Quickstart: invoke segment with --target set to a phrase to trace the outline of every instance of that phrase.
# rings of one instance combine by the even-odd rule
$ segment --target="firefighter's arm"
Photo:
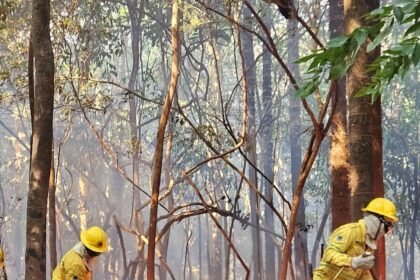
[[[86,278],[86,268],[83,266],[79,265],[75,265],[67,269],[66,273],[66,277],[65,280],[85,280]]]
[[[330,238],[328,246],[324,253],[323,260],[329,263],[342,267],[351,267],[352,261],[351,257],[345,253],[348,249],[352,243],[351,236],[351,231],[347,230],[338,229],[338,230],[334,232]]]

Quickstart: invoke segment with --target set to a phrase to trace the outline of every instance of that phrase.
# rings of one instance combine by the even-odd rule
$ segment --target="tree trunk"
[[[373,185],[374,197],[384,197],[383,169],[383,152],[382,129],[382,123],[381,100],[379,96],[378,98],[372,105],[372,120],[373,142]],[[376,252],[376,257],[375,268],[378,274],[381,279],[386,279],[386,265],[385,242],[385,237],[378,241],[378,248]],[[378,52],[376,55],[379,55],[379,49]]]
[[[369,53],[366,52],[366,42],[358,52],[354,64],[349,70],[347,78],[348,83],[347,88],[347,94],[349,97],[349,140],[350,162],[350,185],[352,192],[351,202],[352,204],[352,219],[362,218],[361,208],[365,207],[372,198],[383,195],[382,147],[382,139],[380,99],[376,100],[372,105],[370,96],[358,97],[354,96],[363,86],[370,82],[370,77],[366,70],[368,65],[372,63],[379,53],[379,48]],[[368,12],[379,7],[379,0],[366,1],[344,0],[345,26],[346,34],[350,33],[356,28],[367,25],[363,17]],[[380,273],[379,277],[385,278],[385,266],[384,241],[379,244],[376,265],[376,270]]]
[[[32,135],[32,145],[29,188],[27,203],[26,253],[25,254],[25,279],[46,279],[46,221],[50,173],[52,153],[53,127],[54,68],[54,61],[50,36],[50,0],[34,0],[32,3],[32,17],[31,30],[35,64],[35,74],[34,103]]]
[[[83,170],[82,170],[79,176],[79,192],[78,209],[79,223],[80,229],[87,229],[88,213],[87,201],[88,185],[89,183],[86,178],[89,176],[88,167],[87,167]],[[85,163],[90,162],[86,159],[90,156],[86,152],[83,156],[84,160],[83,162]]]
[[[56,221],[55,200],[56,198],[55,193],[56,189],[55,180],[54,155],[54,154],[52,151],[51,167],[49,183],[48,204],[48,208],[49,230],[49,243],[50,265],[51,269],[55,268],[57,264],[57,259],[56,236]]]
[[[272,57],[270,52],[264,47],[263,58],[263,113],[261,117],[261,130],[263,170],[264,173],[272,183],[274,180],[274,154],[273,127],[274,123],[273,114],[273,97],[271,75],[272,77]],[[276,272],[275,265],[276,261],[275,256],[275,249],[276,247],[272,235],[268,233],[265,233],[265,279],[275,279]],[[274,220],[273,211],[266,203],[264,209],[265,226],[270,232],[275,232],[274,225]],[[264,179],[264,195],[269,202],[273,204],[273,185],[268,181]],[[267,15],[270,20],[265,23],[268,30],[271,30],[271,16]]]
[[[302,157],[300,138],[302,134],[301,127],[301,110],[300,99],[294,95],[295,90],[291,84],[288,90],[290,106],[289,109],[289,133],[291,164],[291,180],[293,191],[294,193],[296,190],[297,184],[300,173],[300,168]],[[302,191],[297,216],[297,225],[298,227],[295,233],[294,242],[295,271],[296,279],[306,279],[308,274],[307,265],[308,261],[307,250],[307,235],[304,229],[306,227],[305,214],[305,203]],[[299,46],[297,26],[297,21],[293,19],[287,20],[288,32],[288,45],[287,49],[288,55],[288,62],[289,68],[295,77],[299,77],[299,70],[297,64],[293,62],[299,59]]]
[[[166,127],[173,99],[176,93],[178,78],[180,73],[179,68],[179,58],[180,54],[179,47],[179,21],[178,23],[179,5],[178,0],[173,0],[172,5],[172,22],[171,26],[172,36],[172,59],[171,80],[166,98],[163,106],[158,129],[152,174],[152,181],[151,179],[152,186],[151,205],[149,223],[149,243],[147,255],[147,280],[155,280],[155,275],[154,271],[155,267],[155,248],[156,244],[155,242],[157,227],[158,202],[160,187],[162,164],[164,139]]]
[[[140,14],[137,0],[127,0],[131,29],[132,67],[128,84],[129,89],[134,92],[137,90],[136,85],[137,84],[140,60],[140,27]],[[129,118],[131,142],[132,170],[132,176],[133,182],[136,186],[140,186],[140,151],[141,147],[140,136],[141,129],[139,125],[142,116],[137,117],[138,113],[138,105],[139,101],[133,96],[130,96],[129,103]],[[140,234],[144,234],[142,211],[137,212],[141,205],[140,192],[137,188],[133,186],[131,213],[130,226],[134,226]],[[145,263],[143,247],[139,250],[141,251],[137,252],[136,263],[136,273],[139,280],[144,278]],[[144,241],[139,241],[136,243],[143,242]],[[132,223],[134,218],[134,225]]]
[[[210,218],[209,225],[209,248],[210,266],[209,270],[210,272],[211,278],[218,279],[223,279],[223,246],[224,240],[223,242],[223,237],[218,228],[213,222],[212,224]],[[210,168],[213,170],[209,176],[209,180],[208,184],[211,186],[216,186],[217,182],[219,181],[217,177],[217,168],[213,165]],[[214,218],[220,223],[221,217],[217,214],[213,214]],[[216,196],[222,197],[218,190],[212,190]]]
[[[349,157],[348,144],[347,121],[347,111],[346,86],[345,77],[337,83],[338,87],[336,97],[333,101],[336,107],[331,128],[330,153],[331,178],[332,200],[332,231],[341,225],[351,221],[350,213],[349,209],[350,205],[349,172]],[[329,0],[330,6],[329,12],[330,14],[329,28],[330,26],[330,39],[344,34],[344,15],[343,0]]]
[[[257,165],[256,143],[255,139],[256,135],[255,124],[255,107],[256,85],[256,73],[252,35],[244,31],[241,31],[241,38],[244,57],[245,73],[246,77],[245,80],[247,84],[247,121],[246,119],[247,126],[246,141],[247,153],[246,155],[251,163],[255,166]],[[259,228],[259,214],[260,210],[259,203],[256,192],[249,187],[250,203],[251,212],[250,215],[250,222],[257,226],[251,228],[252,240],[252,259],[254,271],[253,277],[256,280],[262,279],[262,270],[261,243],[260,245],[261,240]],[[258,188],[256,169],[251,165],[248,166],[248,176],[251,183],[257,188]],[[244,6],[243,17],[245,19],[252,17],[250,10]]]
[[[164,168],[163,172],[164,176],[164,186],[169,188],[171,183],[170,173],[171,167],[171,157],[174,128],[174,125],[172,121],[169,121],[168,126],[168,134],[166,142],[166,147],[165,151],[163,168]],[[167,264],[167,259],[171,230],[169,229],[165,235],[161,240],[159,246],[163,261]],[[167,274],[166,268],[162,264],[159,267],[159,280],[166,280]],[[168,202],[168,208],[171,212],[174,208],[174,198],[171,190],[167,198]]]

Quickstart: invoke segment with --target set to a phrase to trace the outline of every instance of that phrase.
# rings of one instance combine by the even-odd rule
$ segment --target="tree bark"
[[[349,136],[350,166],[350,184],[352,191],[352,218],[354,219],[362,217],[361,208],[366,206],[370,200],[374,197],[373,180],[373,143],[372,116],[371,112],[372,108],[370,96],[358,97],[354,96],[365,84],[369,82],[369,77],[366,72],[366,68],[372,58],[366,52],[366,44],[362,46],[357,55],[354,64],[350,68],[347,77],[347,94],[349,98]],[[350,33],[355,29],[365,25],[362,18],[368,11],[368,7],[366,1],[344,0],[344,6],[346,30],[346,34]]]
[[[138,74],[140,66],[140,38],[141,33],[140,29],[141,17],[139,6],[137,0],[127,0],[127,5],[129,14],[131,29],[132,66],[128,86],[131,91],[135,92],[138,79]],[[130,96],[129,103],[129,119],[130,127],[131,145],[132,167],[132,173],[133,183],[138,186],[140,185],[140,156],[141,142],[140,138],[141,130],[139,124],[142,116],[138,116],[138,106],[139,101],[134,96]],[[132,198],[131,213],[130,226],[132,226],[132,220],[134,217],[134,225],[133,225],[140,234],[144,234],[144,225],[142,211],[137,212],[141,204],[140,192],[137,188],[133,187]],[[144,279],[145,261],[143,247],[137,252],[136,263],[136,274],[138,275],[138,279]],[[136,243],[142,242],[141,240]]]
[[[301,110],[300,99],[295,96],[295,90],[293,85],[289,85],[288,92],[290,105],[289,106],[289,136],[291,165],[291,181],[293,192],[296,191],[298,179],[300,174],[300,166],[302,158],[300,139],[302,134],[301,127]],[[306,279],[308,275],[307,264],[308,264],[307,247],[307,235],[304,229],[306,227],[305,214],[305,204],[303,192],[301,192],[299,207],[297,213],[297,223],[298,227],[295,233],[294,240],[294,245],[295,275],[297,279]],[[288,45],[287,47],[289,68],[295,78],[300,76],[298,65],[294,62],[299,59],[299,46],[297,24],[298,23],[294,18],[287,21],[288,31]]]
[[[381,110],[381,103],[379,98],[372,104],[371,96],[357,97],[354,96],[363,86],[370,82],[370,78],[367,68],[379,54],[379,47],[369,53],[365,52],[367,43],[365,43],[359,51],[354,62],[347,75],[347,94],[349,98],[349,140],[350,162],[350,185],[352,192],[351,202],[352,206],[352,218],[357,219],[362,217],[361,208],[365,207],[371,199],[377,196],[383,196],[382,145]],[[345,28],[346,34],[351,33],[354,29],[370,24],[364,21],[363,16],[370,11],[379,7],[379,0],[366,1],[344,0]],[[385,262],[384,241],[380,241],[376,257],[376,269],[379,273],[378,277],[386,278],[385,271]]]
[[[171,120],[168,125],[168,134],[165,152],[164,157],[163,171],[164,177],[164,185],[168,188],[170,188],[171,180],[170,172],[171,168],[171,160],[172,144],[174,136],[174,125]],[[160,242],[159,246],[161,254],[161,258],[165,264],[167,262],[167,258],[171,231],[169,229]],[[169,211],[172,211],[174,208],[174,198],[171,190],[167,198]],[[159,279],[166,280],[167,275],[167,271],[165,267],[161,264],[159,267]]]
[[[273,104],[272,79],[272,59],[271,54],[267,48],[263,47],[264,52],[263,57],[263,113],[261,117],[261,130],[263,171],[270,181],[274,182],[274,153],[273,128],[274,124],[273,113]],[[275,279],[276,272],[275,265],[275,247],[276,249],[275,243],[271,234],[265,232],[265,279]],[[264,211],[265,225],[268,230],[274,232],[274,219],[273,212],[269,206],[270,205],[265,204]],[[273,185],[265,179],[263,184],[264,190],[264,195],[269,202],[273,204]],[[270,20],[266,21],[266,26],[269,31],[271,28],[271,15],[267,15]]]
[[[31,32],[35,63],[35,74],[34,103],[32,137],[32,146],[29,187],[27,203],[26,253],[25,254],[25,279],[31,280],[46,279],[46,221],[49,183],[52,153],[53,128],[53,108],[54,86],[54,61],[51,41],[50,36],[50,0],[34,0],[32,3],[32,15]]]
[[[347,112],[346,85],[345,77],[337,82],[337,94],[335,99],[336,108],[331,127],[330,156],[331,176],[332,202],[332,226],[331,231],[342,225],[351,221],[350,213],[349,165],[348,136],[347,129]],[[330,6],[329,12],[330,18],[329,24],[330,28],[330,39],[344,34],[344,15],[343,0],[329,0]]]
[[[56,237],[57,232],[56,227],[56,214],[55,205],[56,205],[55,201],[56,197],[55,194],[56,190],[55,179],[54,156],[54,153],[52,153],[51,166],[50,177],[49,181],[48,204],[48,208],[49,230],[49,243],[50,265],[51,269],[55,268],[57,264],[57,258]]]
[[[252,35],[244,31],[241,31],[241,39],[244,57],[245,73],[246,76],[245,80],[247,84],[247,109],[246,150],[246,154],[252,164],[248,168],[248,178],[258,190],[257,176],[256,169],[252,166],[257,166],[256,142],[255,139],[256,135],[255,122],[255,107],[256,85],[256,71]],[[260,207],[257,193],[251,188],[249,188],[250,202],[250,222],[256,226],[251,229],[252,239],[252,247],[253,277],[256,280],[262,279],[262,273],[261,238],[259,228],[260,219],[259,218]],[[251,18],[251,11],[246,7],[244,7],[243,14],[243,18],[246,19]]]
[[[179,58],[180,54],[179,47],[179,24],[178,20],[179,8],[179,4],[180,0],[173,0],[172,5],[172,22],[171,26],[172,38],[172,55],[171,76],[171,80],[166,98],[163,106],[158,129],[155,152],[154,155],[154,163],[152,171],[152,186],[151,205],[149,223],[149,243],[147,255],[147,280],[155,280],[155,249],[156,245],[155,241],[157,228],[158,203],[160,187],[162,167],[164,136],[172,102],[176,93],[178,78],[180,73],[179,68]]]

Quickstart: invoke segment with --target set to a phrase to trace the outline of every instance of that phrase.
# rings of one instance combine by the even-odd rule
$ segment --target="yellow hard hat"
[[[381,215],[385,217],[390,219],[394,223],[398,221],[396,207],[393,202],[385,198],[376,198],[369,202],[368,206],[362,209],[363,212],[369,212]]]
[[[108,248],[107,235],[104,231],[104,230],[99,227],[95,226],[91,227],[91,228],[81,231],[80,236],[81,242],[89,249],[95,252],[100,253],[106,252]]]

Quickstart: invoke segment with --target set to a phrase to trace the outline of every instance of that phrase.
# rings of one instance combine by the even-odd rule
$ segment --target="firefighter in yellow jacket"
[[[369,270],[374,266],[375,258],[373,253],[377,248],[377,241],[381,239],[386,233],[390,232],[397,221],[396,207],[390,200],[383,198],[375,198],[369,203],[367,207],[361,210],[365,213],[363,218],[357,222],[346,224],[336,229],[330,237],[328,244],[321,261],[319,267],[315,270],[313,280],[371,280],[373,278]]]
[[[3,270],[4,264],[4,255],[3,250],[0,246],[0,270]]]
[[[100,227],[94,226],[80,232],[80,241],[70,250],[63,256],[60,262],[53,272],[52,280],[92,280],[92,270],[95,257],[108,250],[107,234]]]
[[[4,264],[4,252],[2,248],[0,246],[0,280],[7,280],[7,277]]]

